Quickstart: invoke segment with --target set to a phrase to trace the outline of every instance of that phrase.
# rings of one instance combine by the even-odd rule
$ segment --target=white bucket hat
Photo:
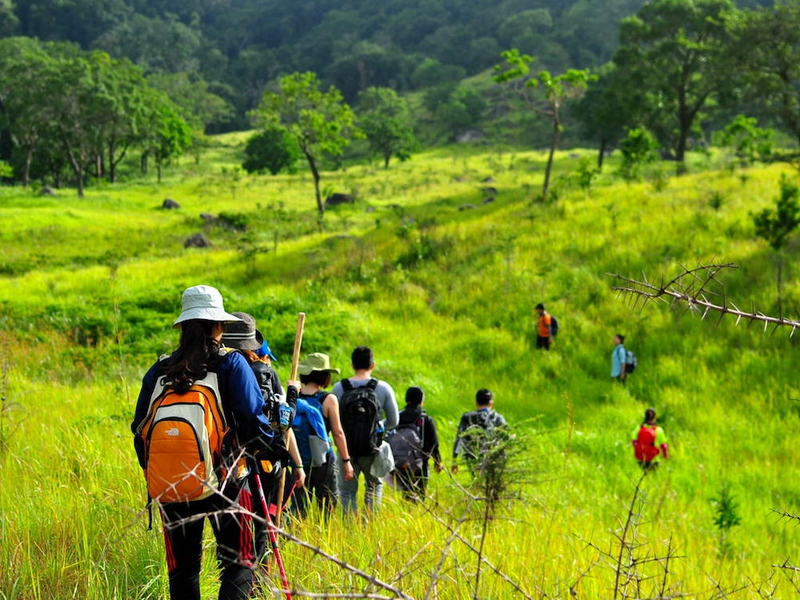
[[[216,288],[205,285],[198,285],[186,289],[182,296],[182,311],[179,317],[173,324],[174,328],[186,321],[196,319],[218,322],[236,322],[242,320],[224,310],[222,296]]]

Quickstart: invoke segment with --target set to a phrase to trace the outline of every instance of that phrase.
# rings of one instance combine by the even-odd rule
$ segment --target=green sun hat
[[[301,375],[308,375],[314,371],[329,372],[339,374],[340,370],[330,366],[330,359],[328,355],[321,353],[311,353],[303,360],[298,363],[298,373]]]

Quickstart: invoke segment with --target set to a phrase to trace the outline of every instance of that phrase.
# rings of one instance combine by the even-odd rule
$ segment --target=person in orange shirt
[[[538,315],[538,324],[536,349],[542,349],[549,350],[553,341],[552,320],[551,316],[545,309],[544,304],[540,303],[536,305],[535,309]]]

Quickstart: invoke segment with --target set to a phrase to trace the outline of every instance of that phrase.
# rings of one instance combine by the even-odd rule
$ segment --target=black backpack
[[[379,402],[375,391],[378,383],[377,379],[370,379],[366,385],[355,387],[348,378],[341,381],[343,392],[339,405],[341,422],[351,457],[374,456],[382,442],[382,437],[379,431]]]
[[[550,315],[551,320],[550,324],[550,328],[552,337],[556,337],[559,331],[559,323],[556,317],[552,315]]]
[[[638,364],[638,360],[634,353],[631,351],[626,350],[625,363],[624,367],[626,373],[632,373],[636,368]]]

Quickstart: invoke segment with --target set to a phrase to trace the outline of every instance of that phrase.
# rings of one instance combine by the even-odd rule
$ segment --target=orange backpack
[[[635,458],[641,462],[650,462],[659,454],[659,450],[656,446],[657,425],[650,426],[643,424],[639,430],[634,448],[635,448]]]
[[[179,394],[161,379],[152,394],[148,414],[137,431],[144,444],[145,467],[144,471],[149,497],[160,502],[182,502],[202,499],[211,496],[220,482],[216,469],[221,463],[222,446],[228,427],[220,401],[216,374],[209,372],[204,379],[196,381],[185,394]]]

